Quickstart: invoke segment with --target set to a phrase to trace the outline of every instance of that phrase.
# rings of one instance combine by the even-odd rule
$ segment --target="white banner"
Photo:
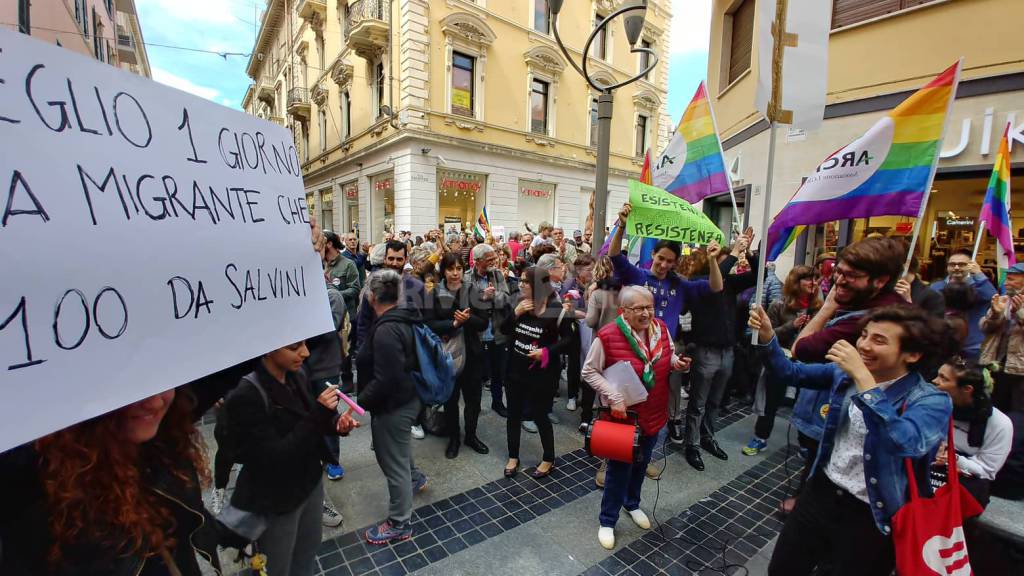
[[[787,45],[783,49],[781,100],[781,109],[792,111],[792,127],[815,131],[823,121],[828,75],[828,46],[831,21],[832,3],[819,0],[788,0],[785,30],[796,41],[796,47]],[[757,0],[756,31],[758,42],[758,79],[755,100],[758,110],[767,116],[767,109],[772,91],[772,70],[773,46],[772,25],[776,15],[776,0]]]
[[[333,330],[320,262],[311,248],[307,210],[299,165],[291,134],[283,128],[17,33],[0,29],[0,260],[4,266],[0,290],[0,446],[3,450],[299,340]]]

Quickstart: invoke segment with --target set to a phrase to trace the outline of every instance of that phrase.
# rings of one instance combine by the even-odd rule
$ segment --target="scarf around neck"
[[[654,386],[654,373],[653,366],[661,358],[663,350],[660,344],[661,328],[658,322],[652,319],[652,323],[648,331],[649,340],[654,342],[655,349],[653,353],[647,342],[638,341],[634,335],[632,330],[620,314],[616,319],[616,323],[620,330],[626,338],[634,352],[644,365],[641,379],[645,387],[649,392]]]

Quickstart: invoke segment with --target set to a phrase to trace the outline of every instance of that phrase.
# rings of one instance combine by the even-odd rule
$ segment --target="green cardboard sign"
[[[632,209],[626,225],[626,232],[631,235],[676,241],[687,244],[705,245],[713,241],[723,244],[723,233],[703,212],[684,200],[660,189],[634,180],[629,180],[629,199]]]

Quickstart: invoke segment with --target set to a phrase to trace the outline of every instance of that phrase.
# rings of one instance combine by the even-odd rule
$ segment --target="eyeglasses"
[[[840,267],[836,267],[833,272],[836,279],[843,277],[850,281],[856,281],[865,278],[869,277],[869,273],[859,272],[855,272],[852,270],[845,270]]]
[[[948,262],[947,266],[951,268],[961,268],[968,267],[970,263],[968,262]]]
[[[632,307],[624,307],[623,310],[628,310],[634,313],[640,314],[644,313],[653,314],[655,309],[653,306],[636,306]]]

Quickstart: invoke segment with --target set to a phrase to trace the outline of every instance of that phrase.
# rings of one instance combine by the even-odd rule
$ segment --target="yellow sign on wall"
[[[470,112],[472,108],[472,99],[471,92],[467,90],[456,88],[452,88],[452,105],[453,109],[460,108]]]

